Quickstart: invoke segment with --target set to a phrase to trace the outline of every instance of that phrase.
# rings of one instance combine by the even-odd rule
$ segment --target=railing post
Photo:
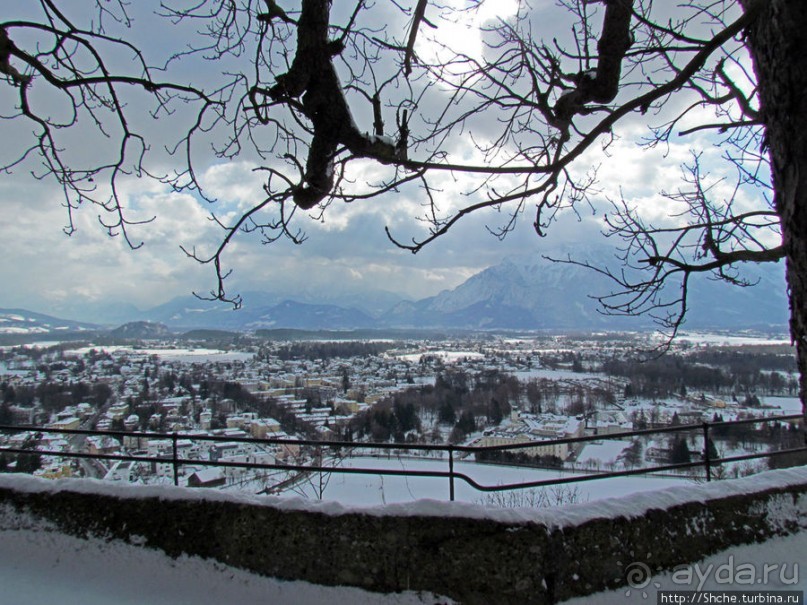
[[[172,455],[173,473],[174,485],[178,487],[178,456],[177,437],[177,433],[173,431],[172,436]]]
[[[711,481],[711,462],[709,449],[709,423],[704,421],[703,423],[704,445],[704,450],[703,454],[705,466],[706,476],[707,483]]]
[[[453,445],[449,444],[448,448],[449,458],[449,471],[450,493],[450,501],[454,502],[455,498],[454,473]]]

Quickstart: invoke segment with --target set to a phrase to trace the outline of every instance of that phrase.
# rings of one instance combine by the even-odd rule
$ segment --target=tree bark
[[[274,101],[302,97],[302,110],[314,127],[303,181],[294,192],[293,198],[296,205],[305,210],[312,208],[330,195],[335,184],[334,163],[339,146],[343,144],[355,157],[369,157],[383,163],[399,161],[406,157],[406,124],[399,126],[399,145],[359,131],[354,121],[341,83],[333,63],[333,57],[343,51],[342,41],[329,39],[329,25],[332,0],[303,0],[300,17],[297,22],[297,47],[294,60],[288,72],[277,77],[276,83],[268,92]],[[377,111],[374,128],[377,134],[383,134],[383,124]]]
[[[744,9],[759,11],[748,32],[748,42],[760,91],[761,112],[766,128],[766,136],[771,160],[775,207],[780,219],[786,259],[786,272],[791,318],[790,322],[791,338],[796,348],[801,402],[804,415],[807,420],[807,2],[803,0],[739,0]]]

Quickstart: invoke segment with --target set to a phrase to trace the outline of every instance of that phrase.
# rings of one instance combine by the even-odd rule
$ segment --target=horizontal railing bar
[[[414,476],[448,478],[451,473],[443,471],[428,471],[397,469],[368,469],[349,467],[310,465],[269,464],[269,463],[229,461],[179,458],[175,460],[171,457],[132,456],[109,454],[93,454],[78,452],[67,452],[51,450],[33,450],[29,449],[0,447],[0,452],[23,454],[36,454],[46,456],[56,456],[60,457],[120,461],[143,462],[147,463],[156,462],[172,464],[176,463],[183,466],[198,466],[254,469],[287,470],[318,472],[400,476]],[[454,477],[460,476],[457,472]]]
[[[749,460],[754,459],[775,457],[794,453],[807,452],[807,446],[797,448],[793,448],[782,450],[770,450],[766,452],[740,455],[722,458],[713,459],[709,462],[713,465],[717,465],[726,462],[732,462]]]
[[[588,470],[582,475],[517,483],[490,485],[480,484],[466,474],[453,471],[390,469],[372,469],[337,466],[279,464],[179,458],[174,455],[146,456],[110,454],[0,447],[0,452],[20,454],[34,454],[67,458],[171,464],[175,466],[191,466],[237,468],[256,470],[270,470],[375,475],[461,479],[478,491],[491,492],[542,487],[602,479],[651,474],[724,463],[774,457],[807,451],[807,447],[793,448],[704,460],[619,471],[595,472]],[[734,421],[680,425],[674,427],[656,428],[610,434],[492,446],[472,446],[330,441],[236,437],[224,435],[198,435],[192,434],[115,431],[101,431],[86,429],[63,429],[48,427],[0,425],[2,431],[145,438],[175,442],[182,440],[217,442],[231,442],[268,445],[296,445],[354,450],[408,450],[474,454],[497,451],[504,451],[590,441],[597,441],[652,434],[662,434],[726,426],[795,420],[802,420],[802,414],[790,415]],[[556,469],[561,473],[570,469]]]
[[[401,443],[361,442],[334,441],[302,439],[233,437],[222,435],[205,435],[169,433],[114,431],[101,431],[86,429],[63,429],[48,427],[0,425],[0,431],[21,432],[39,432],[63,434],[76,434],[166,440],[176,439],[201,441],[314,446],[334,448],[344,448],[430,451],[474,453],[478,452],[501,451],[615,439],[634,436],[702,430],[704,423],[695,423],[672,427],[643,429],[632,431],[518,443],[487,446]],[[718,422],[707,422],[709,428],[804,419],[801,414]]]
[[[234,468],[280,470],[351,474],[443,478],[460,478],[479,491],[495,491],[574,482],[636,474],[648,474],[661,471],[703,465],[699,462],[689,463],[629,471],[580,475],[562,479],[550,479],[532,482],[487,486],[477,482],[466,474],[457,472],[409,470],[405,469],[373,469],[333,466],[276,464],[186,459],[177,459],[176,463],[183,466],[225,467]],[[95,454],[41,450],[30,450],[15,448],[0,448],[0,452],[47,455],[74,458],[140,462],[153,462],[174,463],[171,457],[151,457],[105,454]]]
[[[491,446],[454,446],[455,451],[466,451],[472,453],[483,451],[494,451],[566,444],[615,439],[634,436],[671,433],[689,431],[702,431],[704,423],[680,425],[674,427],[642,429],[631,431],[555,439],[549,439],[545,441],[537,441],[514,444],[506,444]],[[751,420],[743,420],[732,422],[707,423],[710,428],[717,426],[732,426],[736,424],[746,424],[803,419],[803,415],[797,414]]]
[[[469,480],[468,482],[479,491],[489,492],[542,487],[604,479],[638,475],[647,475],[659,472],[703,466],[703,462],[689,462],[622,471],[595,473],[562,478],[546,479],[536,481],[485,486]]]
[[[647,467],[621,471],[588,472],[583,475],[509,484],[483,485],[463,473],[439,471],[427,471],[408,469],[372,469],[336,466],[275,464],[179,458],[175,461],[170,457],[152,457],[39,450],[0,447],[0,452],[23,454],[35,454],[75,458],[122,461],[176,463],[183,466],[196,466],[295,471],[352,474],[446,478],[454,477],[461,479],[479,491],[488,492],[513,490],[581,482],[602,479],[654,474],[669,471],[704,466],[706,461],[697,461]],[[715,465],[722,463],[772,457],[801,452],[807,452],[807,447],[802,447],[715,459],[710,462]],[[557,469],[558,472],[575,472],[568,469]]]

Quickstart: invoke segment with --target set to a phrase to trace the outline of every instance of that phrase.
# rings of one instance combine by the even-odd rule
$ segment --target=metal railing
[[[724,457],[713,457],[710,453],[710,433],[716,428],[775,422],[790,422],[804,420],[801,414],[723,422],[708,422],[596,435],[485,446],[444,444],[357,442],[278,438],[251,438],[226,435],[210,435],[124,431],[99,431],[84,429],[66,429],[32,426],[14,426],[0,425],[0,431],[8,433],[29,433],[113,437],[123,439],[171,440],[171,456],[157,456],[95,453],[72,451],[55,451],[25,447],[0,447],[0,452],[19,454],[35,454],[65,458],[152,463],[171,463],[173,470],[173,483],[179,485],[179,470],[181,466],[235,468],[251,470],[273,470],[306,473],[331,473],[440,478],[448,479],[450,500],[455,500],[455,482],[460,479],[480,492],[498,492],[511,490],[543,487],[611,478],[653,474],[704,467],[706,481],[712,481],[715,466],[727,463],[782,456],[807,451],[807,446]],[[587,474],[506,484],[482,485],[466,474],[454,469],[457,455],[482,457],[501,452],[508,452],[615,439],[683,432],[697,433],[703,435],[703,449],[699,460],[623,470],[603,472],[588,470]],[[227,460],[210,460],[180,457],[178,443],[187,440],[194,441],[228,443],[243,443],[271,447],[295,446],[310,449],[313,460],[320,463],[301,464],[242,462]],[[344,459],[343,450],[364,450],[438,453],[447,459],[448,471],[380,468],[359,468],[323,465],[321,451],[325,448],[333,450],[339,459]],[[568,470],[563,467],[553,468],[557,470]]]

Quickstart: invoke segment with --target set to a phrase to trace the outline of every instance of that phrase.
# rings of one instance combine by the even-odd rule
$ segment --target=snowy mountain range
[[[239,331],[285,328],[312,330],[384,329],[391,328],[558,330],[642,329],[653,326],[649,317],[615,317],[602,314],[593,296],[609,294],[615,285],[602,275],[580,266],[554,262],[538,256],[527,257],[511,257],[474,275],[456,288],[444,291],[435,296],[415,301],[404,300],[387,292],[360,292],[331,298],[311,296],[298,300],[260,292],[244,294],[245,305],[238,311],[227,305],[209,303],[190,296],[182,297],[145,311],[139,311],[127,305],[106,305],[106,314],[98,309],[91,310],[96,322],[112,325],[134,321],[158,322],[177,330],[200,328]],[[784,330],[787,324],[788,313],[783,266],[779,264],[743,266],[742,275],[756,286],[740,288],[702,276],[692,277],[686,327],[691,328]],[[39,327],[43,330],[88,329],[89,325],[41,316],[39,325],[33,314],[17,310],[6,312],[0,310],[0,331]],[[577,259],[594,254],[603,259],[602,251],[576,249],[574,255]],[[567,254],[562,251],[557,257],[566,258]]]
[[[475,275],[456,288],[413,303],[400,303],[384,317],[393,324],[485,329],[496,328],[535,329],[638,329],[651,326],[652,320],[648,317],[617,317],[603,314],[594,296],[604,296],[614,291],[616,285],[607,277],[579,265],[552,262],[544,258],[511,258]],[[755,286],[741,288],[700,276],[691,277],[687,327],[732,329],[745,328],[773,328],[786,326],[788,316],[783,267],[779,265],[744,267],[743,276]],[[670,291],[668,298],[674,299],[678,292]]]
[[[62,319],[39,313],[36,313],[22,309],[0,309],[0,335],[54,334],[72,332],[83,332],[98,329],[98,325]]]

